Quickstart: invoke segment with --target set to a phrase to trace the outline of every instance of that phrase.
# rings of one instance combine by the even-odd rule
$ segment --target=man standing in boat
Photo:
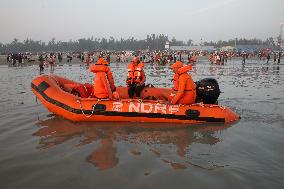
[[[128,71],[126,82],[128,89],[128,94],[130,98],[133,98],[135,93],[136,97],[136,98],[140,98],[140,93],[143,89],[145,86],[145,81],[146,79],[145,74],[143,69],[144,65],[145,64],[139,61],[141,60],[137,57],[135,57],[128,65],[127,67]]]
[[[118,98],[116,94],[118,93],[114,93],[115,95],[113,96],[113,92],[117,91],[116,90],[116,86],[115,88],[113,76],[109,67],[108,66],[109,62],[108,62],[103,58],[99,58],[98,61],[90,66],[90,71],[94,73],[95,73],[93,93],[96,98],[104,99],[107,98],[111,99],[114,98]]]
[[[192,78],[187,72],[192,69],[192,65],[190,64],[183,66],[183,63],[180,61],[178,61],[170,67],[173,69],[174,75],[173,82],[174,86],[173,90],[169,96],[168,99],[171,103],[172,104],[191,104],[195,103],[196,95],[196,86]]]

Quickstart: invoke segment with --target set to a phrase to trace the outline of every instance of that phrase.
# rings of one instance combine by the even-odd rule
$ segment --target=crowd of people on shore
[[[62,62],[63,58],[63,53],[59,52],[56,56],[56,53],[10,53],[6,55],[6,61],[8,65],[13,66],[20,66],[25,64],[26,63],[40,62],[39,63],[40,66],[42,62],[46,62],[47,63],[50,57],[51,56],[59,62]]]
[[[6,60],[9,65],[17,66],[18,65],[22,65],[26,62],[33,62],[36,60],[34,59],[33,58],[33,57],[32,53],[11,53],[6,56]]]
[[[279,64],[284,53],[283,51],[273,51],[265,49],[266,50],[252,52],[248,51],[213,51],[213,52],[197,50],[191,51],[184,50],[182,51],[171,51],[167,50],[163,51],[103,51],[83,52],[61,53],[63,52],[41,53],[15,53],[7,54],[6,58],[8,65],[13,66],[18,66],[23,65],[26,63],[31,63],[38,62],[41,72],[45,67],[50,65],[52,69],[56,62],[61,63],[63,60],[63,56],[67,60],[63,62],[71,63],[75,59],[79,60],[79,62],[87,64],[87,65],[95,62],[99,57],[103,57],[109,62],[114,62],[118,63],[129,62],[132,58],[138,56],[141,62],[148,63],[154,63],[160,65],[164,65],[178,61],[182,61],[186,63],[195,64],[199,59],[203,60],[207,60],[212,64],[218,64],[222,65],[226,63],[233,58],[241,58],[242,62],[245,63],[247,59],[257,59],[266,61],[268,63],[272,61]]]

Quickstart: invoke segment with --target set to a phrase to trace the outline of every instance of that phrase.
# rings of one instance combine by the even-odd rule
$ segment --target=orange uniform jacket
[[[126,83],[129,84],[135,83],[136,84],[144,84],[146,79],[145,76],[144,70],[143,69],[144,65],[143,63],[139,63],[139,64],[135,66],[133,63],[129,63],[127,67],[128,69],[128,73]]]
[[[181,67],[178,71],[178,73],[175,73],[174,76],[174,88],[175,94],[173,97],[169,97],[169,101],[170,100],[172,104],[191,104],[195,103],[196,95],[196,86],[192,78],[187,72],[188,71],[191,69],[191,65],[186,65],[188,66]]]
[[[94,73],[95,73],[94,82],[94,87],[93,92],[95,97],[100,98],[112,98],[112,93],[115,89],[115,87],[113,77],[109,67],[105,65],[98,64],[94,64],[90,66],[90,71]]]

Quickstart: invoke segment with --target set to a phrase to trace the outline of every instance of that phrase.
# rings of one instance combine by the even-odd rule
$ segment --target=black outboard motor
[[[219,88],[219,86],[217,80],[213,78],[206,78],[196,82],[196,91],[197,95],[196,102],[202,102],[205,104],[218,104],[218,98],[221,92]]]

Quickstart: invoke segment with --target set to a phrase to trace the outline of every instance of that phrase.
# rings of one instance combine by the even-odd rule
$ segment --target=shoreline
[[[72,62],[67,62],[67,56],[63,56],[63,58],[61,62],[58,62],[58,58],[56,61],[56,64],[83,64],[85,63],[80,60],[82,59],[74,58],[73,58]],[[37,56],[33,58],[36,61],[29,62],[26,60],[24,60],[24,64],[22,65],[39,65],[38,57]],[[9,65],[6,60],[6,55],[0,55],[0,64],[1,66],[5,65],[9,66]],[[198,59],[197,63],[208,61],[209,63],[208,57],[206,56],[198,56]],[[245,60],[248,61],[252,60],[256,61],[266,61],[266,59],[263,59],[259,60],[259,58],[257,57],[251,57]],[[230,61],[230,59],[228,59],[228,62],[233,61],[238,61],[242,59],[242,57],[232,57]],[[113,55],[111,58],[111,63],[115,63],[115,58]],[[122,62],[118,62],[121,63],[129,63],[132,58],[131,56],[128,60],[130,61]],[[186,60],[186,58],[184,55],[183,60]],[[273,59],[270,59],[270,62],[273,62]],[[165,65],[168,64],[167,62]],[[171,63],[173,63],[172,61]],[[158,64],[157,62],[156,64]]]

